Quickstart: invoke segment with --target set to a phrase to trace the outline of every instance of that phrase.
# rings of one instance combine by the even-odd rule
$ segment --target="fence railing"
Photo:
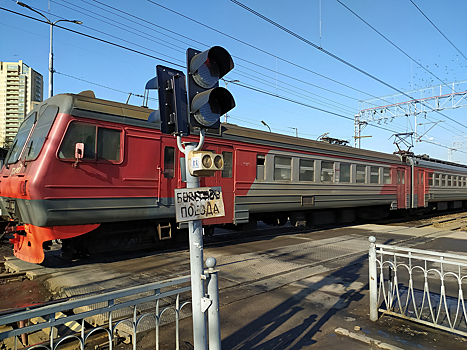
[[[159,350],[159,326],[175,321],[175,338],[176,349],[179,349],[179,319],[191,315],[191,307],[183,308],[190,302],[191,279],[188,275],[161,282],[147,284],[103,294],[71,299],[66,301],[0,316],[0,340],[4,343],[9,342],[6,348],[17,349],[20,336],[22,347],[28,343],[27,334],[31,335],[36,332],[46,330],[47,340],[39,344],[33,345],[27,349],[43,349],[54,350],[65,342],[72,340],[79,343],[79,348],[83,350],[92,336],[99,332],[103,332],[108,340],[108,349],[113,350],[117,336],[126,335],[136,350],[137,333],[154,328],[156,341],[155,348]],[[8,325],[8,330],[1,331]]]
[[[370,318],[375,322],[378,318],[378,312],[392,315],[462,335],[467,335],[467,315],[464,297],[464,290],[467,286],[467,256],[385,245],[376,244],[376,237],[370,237],[369,266],[370,306]]]

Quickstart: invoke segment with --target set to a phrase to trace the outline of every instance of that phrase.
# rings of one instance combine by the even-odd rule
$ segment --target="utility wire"
[[[271,96],[287,101],[310,108],[326,113],[342,118],[350,120],[354,123],[354,118],[349,117],[313,106],[311,105],[282,96],[253,87],[237,83],[233,83],[239,86],[255,91]],[[102,39],[80,32],[64,27],[55,24],[56,27],[84,36],[88,38],[106,43],[120,48],[152,58],[156,59],[181,67],[185,68],[185,67],[170,61],[165,60],[155,56],[144,53],[140,51],[136,50]],[[47,24],[47,22],[43,20],[39,19],[26,15],[1,7],[0,9],[12,13],[40,22]],[[368,124],[370,126],[394,133],[398,133],[396,131],[376,125]],[[63,73],[60,74],[64,75]]]
[[[99,41],[130,51],[136,53],[141,54],[145,56],[160,60],[177,66],[185,68],[186,67],[174,62],[168,61],[155,56],[144,53],[140,51],[136,50],[102,39],[80,32],[64,27],[58,25],[54,25],[57,27],[86,37]],[[47,22],[43,20],[39,19],[26,15],[1,7],[0,9],[25,17],[29,19],[33,19],[33,20],[47,24]],[[354,120],[353,118],[345,117],[350,120]],[[262,90],[254,88],[258,91]],[[294,101],[291,98],[290,101]],[[328,112],[332,114],[334,112]],[[305,105],[307,104],[302,104]],[[306,105],[309,106],[311,105]],[[338,115],[340,114],[335,114]]]
[[[355,100],[358,99],[327,89],[321,87],[299,79],[287,75],[282,73],[278,73],[281,75],[289,78],[317,88],[339,95],[345,97]],[[352,107],[346,106],[342,104],[310,92],[306,91],[307,94],[313,95],[328,101],[332,103],[340,105],[346,108],[352,109]],[[95,19],[101,20],[84,12],[73,9],[71,7],[64,5],[52,0],[52,2],[77,12]],[[112,19],[88,10],[73,4],[75,7],[80,8],[96,15],[107,19],[112,21]],[[275,78],[269,77],[259,72],[246,67],[241,65],[237,65],[249,70],[249,72],[254,72],[268,78],[273,79]],[[306,90],[301,89],[292,84],[288,84],[282,81],[275,80],[275,81],[299,90],[304,91]],[[124,29],[129,32],[128,28],[122,28],[122,27],[106,21],[101,21],[120,29]],[[264,69],[266,69],[272,72],[277,73],[276,71],[267,68],[245,60],[247,62],[253,65],[256,65]],[[130,28],[144,35],[148,36],[149,35],[142,31],[135,28]],[[113,13],[96,5],[92,5],[109,13]],[[155,38],[164,42],[168,41],[163,40],[149,34],[150,37]],[[152,52],[159,53],[143,46],[137,45],[146,49]],[[140,24],[135,21],[131,20],[131,22],[136,23],[146,28],[149,28]],[[252,80],[255,80],[251,78],[251,74],[244,76]],[[101,31],[97,31],[102,34],[110,35]],[[67,0],[61,0],[66,3],[70,3]],[[122,16],[118,15],[116,16],[129,20]],[[135,17],[143,21],[144,21],[141,17]],[[173,49],[179,52],[183,52],[185,51]],[[95,29],[85,26],[87,28],[93,30]],[[167,56],[175,60],[179,60],[175,58]],[[81,0],[84,2],[89,4],[87,1]],[[180,46],[173,45],[176,47],[181,48]],[[169,47],[168,46],[163,44],[161,45]],[[146,38],[150,41],[152,39]],[[157,31],[155,32],[162,33]],[[123,39],[118,38],[121,40]],[[173,38],[176,40],[178,39]]]
[[[169,8],[155,2],[151,0],[147,0],[151,3],[165,9],[182,17],[193,22],[205,27],[229,38],[261,52],[265,54],[287,63],[301,69],[343,86],[353,90],[373,97],[377,97],[370,94],[366,92],[362,91],[338,81],[299,65],[298,64],[273,54],[239,39],[232,36],[207,25],[194,19],[184,15]],[[242,58],[235,56],[232,57],[243,60]]]
[[[299,96],[306,100],[312,101],[318,104],[330,107],[337,109],[339,109],[348,113],[353,113],[354,110],[350,107],[346,110],[341,107],[333,105],[330,104],[319,100],[314,99],[309,96],[307,96],[303,93],[310,94],[308,91],[296,88],[292,86],[292,88],[303,91],[303,92],[291,92],[290,89],[279,87],[281,86],[276,86],[272,83],[261,81],[257,79],[253,79],[252,77],[247,74],[242,74],[238,72],[234,72],[239,76],[247,78],[254,81],[262,83],[262,84],[273,88],[275,87],[279,90],[288,93],[292,93],[296,96]],[[288,85],[290,84],[285,84]]]
[[[383,38],[403,54],[416,64],[422,68],[437,79],[444,85],[451,89],[455,92],[454,88],[449,86],[448,85],[448,84],[425,67],[414,59],[409,55],[390,40],[375,28],[367,22],[361,17],[347,6],[339,0],[336,1],[349,11],[369,27]]]
[[[207,28],[225,36],[246,45],[259,51],[281,60],[285,62],[315,74],[321,75],[306,68],[272,54],[252,45],[247,43],[227,34],[220,31],[207,25],[182,14],[162,5],[155,2],[156,1],[149,0],[148,1],[164,9]],[[337,83],[358,91],[370,96],[375,97],[369,93],[361,91],[326,77],[323,77]],[[394,89],[400,93],[413,100],[417,100],[407,94],[401,91],[390,85],[380,81],[382,83]],[[437,113],[466,128],[466,126],[455,120],[437,111]],[[245,6],[237,1],[231,0],[235,3],[243,7]],[[269,71],[277,73],[274,70],[263,67],[261,67],[269,70]],[[322,50],[322,48],[317,46],[310,42],[313,45],[317,48]],[[238,59],[243,60],[242,58],[237,57],[233,56]],[[255,64],[251,62],[247,63]],[[278,25],[277,23],[274,25]],[[359,69],[355,67],[357,70]],[[376,77],[373,78],[377,79]],[[431,108],[430,106],[427,107]]]
[[[227,37],[250,47],[263,53],[287,63],[301,69],[311,73],[322,77],[343,86],[364,94],[376,98],[381,98],[371,94],[367,92],[362,91],[338,81],[320,74],[309,69],[292,62],[268,52],[241,40],[207,25],[201,22],[195,20],[189,17],[151,0],[147,0],[151,3],[164,9],[180,16],[184,18]],[[284,75],[271,69],[267,68],[246,60],[237,56],[232,56],[238,59],[245,61],[249,63],[268,70],[277,74]],[[409,96],[407,97],[414,99]],[[97,2],[97,0],[92,0]],[[330,92],[337,93],[332,91]],[[299,81],[298,79],[295,80]]]
[[[93,82],[80,78],[63,73],[62,72],[54,71],[54,73],[62,75],[66,77],[70,78],[84,82],[94,85],[111,90],[122,93],[128,95],[144,98],[145,96],[133,93],[120,90],[107,86]],[[158,99],[149,97],[146,97],[146,99],[147,98],[154,101],[158,101]]]
[[[80,32],[64,27],[58,25],[54,25],[57,27],[89,38],[109,44],[135,53],[141,54],[145,56],[160,60],[174,65],[185,68],[185,67],[170,61],[165,60],[155,56],[144,53],[140,51],[136,50],[102,39]],[[354,119],[352,118],[328,111],[297,101],[284,97],[280,97],[281,99],[286,100],[297,103],[301,105],[316,109],[325,112],[348,119],[354,121]],[[9,12],[40,22],[47,24],[47,22],[43,20],[39,19],[26,15],[1,7],[0,9]],[[236,83],[234,84],[245,87],[260,92],[266,93],[266,92],[258,88],[248,87],[244,85]],[[270,92],[266,94],[273,96],[276,96]]]
[[[376,97],[367,92],[362,91],[327,77],[321,75],[304,67],[298,65],[294,63],[272,54],[254,46],[233,37],[214,28],[208,26],[184,15],[159,4],[152,1],[150,2],[167,10],[205,27],[239,42],[266,54],[302,69],[349,88],[369,96]],[[320,86],[309,83],[284,74],[237,56],[232,56],[235,58],[258,67],[301,82],[309,85],[350,99],[357,100],[356,98],[327,89]],[[203,46],[207,47],[210,46],[178,33],[159,26],[140,17],[135,16],[126,12],[103,3],[96,0],[93,1],[108,7],[116,11],[120,12],[144,22],[163,29],[199,44]],[[91,4],[88,1],[80,0],[86,3],[97,7],[98,8],[102,9],[101,7]],[[115,14],[116,15],[127,20],[125,17]],[[130,22],[137,23],[134,20]],[[110,13],[113,12],[106,10]],[[176,40],[181,41],[174,38]]]
[[[345,119],[350,120],[353,122],[355,121],[353,118],[340,114],[310,105],[290,98],[273,93],[237,82],[232,84],[234,84],[260,93],[281,99],[287,101],[306,107],[323,112],[329,114]],[[371,124],[367,124],[370,126],[391,132],[392,133],[397,133],[396,131],[392,130],[377,125]]]
[[[467,57],[451,42],[440,30],[425,14],[412,0],[409,1],[419,10],[419,11],[433,26],[453,47],[467,60]]]
[[[415,101],[419,101],[406,93],[395,87],[385,82],[371,74],[359,68],[347,61],[337,56],[313,43],[305,38],[294,32],[286,28],[274,21],[252,9],[236,0],[232,0],[230,1],[238,5],[253,14],[268,22],[273,25],[289,34],[324,53],[342,63],[354,69],[372,79],[394,90]],[[441,113],[436,111],[436,112],[440,114],[461,126],[467,129],[467,126]],[[431,109],[434,110],[430,105],[426,105]],[[422,101],[419,102],[423,103]]]
[[[167,63],[183,68],[187,68],[185,66],[171,61],[166,60],[156,56],[152,55],[118,44],[87,34],[77,31],[55,24],[54,26],[67,31],[101,42],[135,53],[136,53]],[[4,10],[8,12],[13,13],[42,23],[49,24],[44,20],[38,19],[6,8],[0,7],[0,10]]]
[[[166,31],[170,33],[174,34],[183,38],[204,46],[208,46],[208,45],[190,38],[171,30],[167,29],[166,27],[160,26],[152,22],[150,22],[139,17],[109,5],[96,0],[93,0],[93,2],[98,3],[102,5],[124,14],[131,17],[139,20]],[[81,1],[96,7],[105,10],[103,11],[108,11],[96,5],[92,4],[87,1],[83,0],[81,0]],[[115,15],[125,19],[129,21],[132,21],[130,20],[117,14],[113,13]],[[180,41],[179,39],[174,39],[176,38],[171,37],[172,39]],[[137,22],[133,21],[132,22],[139,24]],[[190,45],[190,44],[184,42],[185,44]],[[147,28],[149,27],[143,26]]]
[[[116,24],[115,21],[110,18],[79,6],[75,4],[69,2],[65,0],[62,1],[84,11],[81,11],[76,9],[65,5],[53,0],[50,1],[62,7],[67,8],[71,10],[82,14],[99,21],[131,33],[146,36],[146,39],[150,40],[170,49],[174,50],[178,52],[184,52],[182,47],[174,45],[173,43],[156,37],[157,36],[149,35],[141,30],[127,26],[123,27]],[[100,18],[90,15],[90,13],[100,17]],[[130,29],[134,30],[138,33],[128,30]],[[85,27],[87,28],[95,30],[95,29],[89,27]],[[101,18],[108,20],[109,21],[102,20]],[[103,34],[109,35],[107,32]],[[103,10],[109,12],[108,10]],[[147,26],[142,26],[147,28]]]
[[[63,2],[68,3],[78,8],[86,11],[87,12],[80,11],[52,0],[52,2],[64,7],[72,10],[87,16],[98,20],[120,29],[124,29],[126,31],[133,32],[128,30],[128,28],[123,28],[120,26],[113,23],[107,21],[103,21],[96,17],[89,15],[91,13],[106,19],[112,22],[112,19],[108,17],[98,14],[94,12],[71,3],[65,0],[62,0]],[[313,95],[336,104],[342,105],[342,106],[347,108],[352,109],[351,107],[338,103],[334,101],[312,93],[306,90],[298,88],[294,85],[279,81],[283,84],[289,86],[294,89],[300,90],[305,92],[308,94]],[[284,75],[285,76],[300,82],[343,96],[356,100],[358,99],[352,97],[337,93],[331,90],[325,89],[316,85],[300,80],[290,76]],[[149,36],[158,40],[169,43],[167,41],[160,39],[152,35],[148,35],[144,32],[135,28],[130,28],[144,35]],[[243,66],[244,68],[254,72],[263,76],[263,77],[267,77],[267,76],[259,72]],[[178,50],[163,44],[161,45],[168,47],[182,53],[186,52],[183,50]],[[152,51],[152,50],[146,47],[138,45],[138,46],[146,49]],[[109,10],[103,9],[105,12],[111,13]],[[94,30],[94,29],[87,26],[84,26],[89,29]],[[251,74],[244,77],[251,78]],[[108,34],[98,30],[99,33]],[[176,61],[178,59],[168,56]],[[132,22],[141,25],[135,21],[130,21]],[[181,46],[174,46],[181,49]],[[118,15],[120,17],[126,19],[125,17]],[[158,42],[148,38],[146,39]],[[158,53],[157,50],[153,52]],[[254,64],[253,61],[249,63]],[[83,0],[85,3],[89,3]],[[140,20],[144,20],[138,17]],[[271,77],[267,78],[275,79]],[[274,72],[272,69],[270,71]],[[149,28],[145,26],[143,27]],[[113,36],[111,37],[117,38]],[[123,40],[119,38],[117,39]],[[261,82],[257,80],[255,81]]]

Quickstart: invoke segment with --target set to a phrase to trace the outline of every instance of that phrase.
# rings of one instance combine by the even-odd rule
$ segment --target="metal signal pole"
[[[190,268],[191,276],[192,302],[193,334],[194,349],[199,350],[207,350],[207,331],[206,316],[205,312],[210,305],[210,300],[205,297],[205,286],[204,281],[206,278],[204,274],[203,241],[202,222],[201,220],[188,221],[189,229]],[[201,149],[204,143],[204,131],[201,131],[199,144],[189,143],[185,144],[185,149],[181,142],[181,136],[177,136],[177,142],[179,150],[185,154],[186,169],[185,170],[187,185],[187,189],[199,187],[199,178],[191,175],[189,169],[189,159],[188,155],[190,151],[197,151]]]

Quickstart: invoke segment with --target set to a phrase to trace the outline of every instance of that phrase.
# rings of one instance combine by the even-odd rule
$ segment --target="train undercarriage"
[[[179,228],[174,219],[156,220],[105,223],[96,225],[94,229],[87,233],[68,238],[47,240],[40,242],[44,251],[50,250],[54,241],[61,244],[61,255],[64,259],[71,260],[88,256],[97,256],[101,254],[116,254],[142,250],[166,248],[176,243],[188,242],[188,228]],[[423,215],[430,211],[437,211],[451,209],[467,208],[467,202],[461,206],[447,205],[438,206],[432,205],[426,208],[399,210],[392,210],[387,206],[373,206],[352,208],[327,209],[303,211],[258,213],[250,215],[250,222],[238,225],[231,224],[215,226],[204,226],[204,233],[207,237],[213,235],[216,227],[249,231],[256,229],[257,222],[262,222],[268,225],[281,226],[288,224],[298,227],[318,227],[328,225],[344,225],[359,222],[369,222],[396,217],[404,217]],[[15,230],[10,229],[9,236],[11,243],[25,242],[28,236],[35,233],[31,229],[25,230],[24,226],[17,225]],[[44,259],[37,256],[37,261],[30,261],[38,264]]]

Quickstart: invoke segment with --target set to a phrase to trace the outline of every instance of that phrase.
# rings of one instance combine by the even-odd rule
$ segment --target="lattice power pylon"
[[[398,117],[415,117],[415,127],[414,134],[416,142],[417,140],[417,134],[416,129],[417,123],[416,119],[418,115],[425,115],[428,113],[440,111],[448,109],[453,109],[467,106],[467,80],[442,85],[438,85],[426,88],[410,91],[405,94],[398,94],[385,96],[360,102],[360,111],[355,117],[355,147],[360,148],[360,144],[362,125],[366,125],[373,122],[382,123],[387,123]],[[409,101],[407,96],[415,97]]]

